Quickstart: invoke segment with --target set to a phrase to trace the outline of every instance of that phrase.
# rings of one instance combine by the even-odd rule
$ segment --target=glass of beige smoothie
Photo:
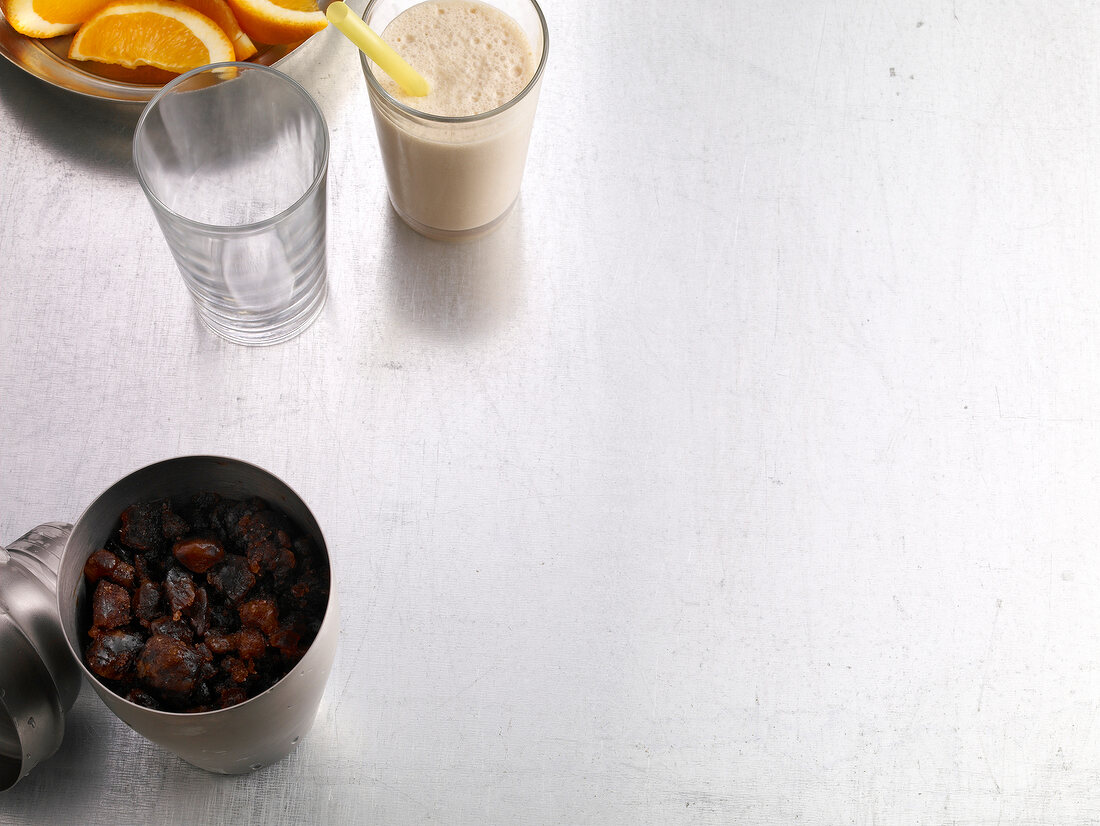
[[[518,197],[547,52],[548,36],[544,15],[535,0],[493,0],[491,5],[480,0],[371,0],[362,19],[428,81],[432,91],[425,97],[411,97],[362,53],[361,56],[392,204],[399,217],[424,236],[445,240],[466,240],[493,230],[510,212]]]

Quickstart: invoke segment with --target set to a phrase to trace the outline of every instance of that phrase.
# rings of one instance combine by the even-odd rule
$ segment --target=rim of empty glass
[[[208,64],[189,71],[172,80],[159,90],[144,108],[135,128],[132,149],[132,157],[139,183],[148,199],[159,209],[167,213],[177,220],[191,227],[214,233],[240,233],[264,229],[279,222],[286,215],[293,212],[314,193],[324,180],[327,170],[330,149],[327,123],[322,112],[314,99],[302,85],[292,78],[279,70],[260,64],[233,61]],[[243,224],[212,224],[190,218],[169,207],[153,190],[146,178],[138,158],[137,146],[144,134],[145,121],[163,98],[194,75],[226,69],[232,66],[245,71],[258,71],[272,75],[288,84],[306,101],[321,125],[322,144],[321,161],[313,180],[298,199],[278,213],[262,220]]]
[[[371,68],[373,62],[360,50],[360,59],[367,82],[372,91],[382,95],[387,102],[406,114],[431,122],[451,124],[476,122],[490,118],[507,110],[518,104],[537,86],[546,64],[549,44],[547,23],[542,10],[536,0],[528,0],[537,13],[542,35],[542,50],[537,68],[528,84],[510,100],[500,106],[482,113],[464,116],[446,116],[427,113],[409,106],[398,101],[389,94],[376,79]],[[381,0],[369,0],[361,18],[366,22],[369,14]],[[493,5],[491,0],[485,0],[489,5]]]

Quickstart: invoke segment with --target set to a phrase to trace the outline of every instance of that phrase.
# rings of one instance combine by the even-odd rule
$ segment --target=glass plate
[[[134,69],[85,61],[68,60],[67,55],[72,35],[43,39],[30,38],[17,32],[0,15],[0,54],[20,68],[54,86],[89,97],[125,103],[147,103],[162,86],[177,75],[149,67]],[[291,44],[262,47],[249,61],[274,67],[309,40]]]

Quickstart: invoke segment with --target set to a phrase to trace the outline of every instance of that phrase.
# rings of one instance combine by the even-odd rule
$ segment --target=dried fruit
[[[194,582],[188,573],[179,568],[172,568],[168,573],[165,580],[165,593],[172,619],[178,621],[183,616],[183,612],[191,607],[196,597],[196,591]]]
[[[196,537],[177,541],[173,547],[173,555],[186,567],[190,570],[197,573],[205,573],[224,558],[225,552],[221,544],[217,539]]]
[[[185,643],[172,637],[158,634],[150,638],[144,647],[137,661],[136,667],[137,675],[151,688],[177,695],[187,695],[195,688],[198,678],[201,665],[201,660],[197,652]]]
[[[121,514],[122,526],[119,537],[121,542],[136,550],[148,551],[156,549],[160,544],[162,537],[162,502],[135,505],[128,508]]]
[[[267,598],[262,598],[249,601],[241,606],[240,611],[241,622],[243,626],[256,628],[268,635],[275,633],[278,629],[278,613],[274,600]]]
[[[143,648],[144,642],[140,634],[118,630],[113,630],[101,634],[92,641],[86,653],[86,661],[91,671],[101,677],[113,680],[121,680],[127,675],[136,656]]]
[[[162,615],[161,593],[156,584],[150,581],[146,581],[139,586],[132,599],[132,612],[136,618],[144,623],[148,623]]]
[[[92,629],[112,629],[128,624],[131,619],[131,594],[126,588],[108,580],[100,580],[93,595],[92,608]]]
[[[90,670],[116,693],[142,706],[169,711],[205,711],[240,702],[265,690],[285,675],[304,654],[319,630],[327,605],[329,582],[326,561],[307,537],[298,535],[286,516],[259,499],[224,500],[212,493],[194,497],[189,508],[175,510],[167,500],[134,505],[122,513],[119,531],[85,561],[85,582],[93,592],[85,660]]]
[[[256,578],[249,569],[245,557],[233,554],[228,554],[223,563],[207,575],[207,581],[212,585],[232,603],[239,603],[256,582]]]
[[[125,587],[131,587],[134,581],[135,571],[133,567],[119,559],[117,555],[105,549],[101,549],[94,551],[85,564],[84,573],[89,582],[94,583],[105,578]]]

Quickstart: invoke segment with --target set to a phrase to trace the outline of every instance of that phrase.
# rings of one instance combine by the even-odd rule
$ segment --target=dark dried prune
[[[104,544],[104,548],[112,553],[122,561],[128,564],[133,564],[133,549],[129,548],[123,544],[114,537],[110,537]]]
[[[223,562],[214,568],[207,576],[208,583],[214,586],[230,603],[235,604],[239,603],[255,584],[256,578],[248,568],[247,560],[242,556],[234,554],[227,554]]]
[[[229,633],[239,628],[239,616],[232,606],[225,603],[219,599],[212,601],[209,613],[210,627],[220,633]]]
[[[151,581],[144,581],[133,594],[132,605],[132,611],[139,621],[147,623],[163,615],[160,589]]]
[[[197,573],[205,573],[224,558],[225,551],[221,543],[214,538],[193,537],[177,541],[174,545],[172,551],[176,559],[188,569]]]
[[[267,648],[267,641],[262,633],[255,628],[247,627],[237,632],[234,636],[236,649],[242,658],[246,660],[253,660],[262,657]]]
[[[209,627],[209,620],[208,595],[206,589],[201,586],[196,586],[194,602],[185,612],[198,636],[205,635]]]
[[[247,514],[257,509],[248,502],[236,500],[221,500],[214,510],[214,523],[222,538],[236,545],[243,546],[243,535],[239,525],[240,520]]]
[[[316,637],[327,608],[329,577],[327,562],[308,537],[297,535],[286,516],[259,499],[225,500],[213,493],[197,495],[179,514],[167,499],[127,507],[118,530],[86,563],[85,582],[92,595],[85,659],[94,673],[114,691],[140,705],[172,712],[199,712],[236,704],[271,687],[288,673]]]
[[[266,634],[271,634],[278,630],[278,614],[276,605],[273,599],[265,597],[251,600],[240,606],[240,618],[243,626],[257,628]]]
[[[285,536],[289,537],[285,530],[287,525],[285,518],[275,511],[267,508],[260,503],[261,507],[242,516],[238,524],[239,529],[246,543],[250,544],[274,537],[280,532]]]
[[[196,597],[196,591],[195,584],[190,575],[180,568],[173,568],[167,572],[165,580],[165,596],[168,604],[168,608],[174,620],[180,620],[186,610],[191,607]]]
[[[234,650],[235,646],[234,635],[224,635],[215,631],[209,631],[204,638],[204,643],[213,654],[222,655]]]
[[[120,559],[115,553],[105,549],[99,549],[91,554],[85,564],[84,573],[89,582],[94,583],[105,578],[127,588],[132,587],[134,582],[135,572],[133,567]]]
[[[225,656],[221,663],[221,668],[229,677],[234,682],[239,684],[247,681],[251,673],[254,673],[255,669],[251,662],[247,662],[236,657],[230,656]]]
[[[137,550],[148,551],[156,549],[162,542],[162,501],[132,505],[121,514],[122,525],[120,538],[123,543]]]
[[[278,581],[285,579],[295,567],[296,563],[295,557],[289,546],[283,546],[270,539],[264,539],[247,545],[247,557],[250,570],[255,574],[272,573]]]
[[[92,672],[103,678],[111,680],[120,680],[127,676],[138,652],[142,650],[144,642],[140,634],[119,630],[111,630],[103,633],[92,640],[85,653],[85,661]]]
[[[186,623],[181,620],[175,620],[170,617],[163,617],[150,623],[150,633],[168,636],[189,644],[194,640],[194,633],[192,628]]]
[[[134,558],[134,566],[138,583],[149,580],[158,582],[163,580],[167,569],[166,564],[171,557],[155,555],[151,554],[136,554]]]
[[[222,498],[215,492],[201,492],[191,497],[190,508],[184,510],[184,514],[193,531],[200,532],[208,532],[216,529],[213,517],[217,505]]]
[[[174,695],[188,695],[193,691],[197,683],[202,660],[197,653],[185,643],[177,639],[161,634],[156,634],[149,639],[137,660],[136,671],[139,678],[151,688]]]
[[[187,522],[173,511],[170,502],[164,501],[161,514],[162,524],[161,533],[168,541],[174,541],[179,539],[186,535],[189,531],[190,527]]]
[[[92,626],[96,629],[113,629],[128,624],[131,619],[131,597],[129,592],[123,587],[108,580],[100,580],[93,595],[92,608]]]
[[[293,626],[279,627],[275,632],[269,635],[270,645],[278,649],[286,658],[298,658],[305,652],[300,647],[303,635],[299,629]]]

